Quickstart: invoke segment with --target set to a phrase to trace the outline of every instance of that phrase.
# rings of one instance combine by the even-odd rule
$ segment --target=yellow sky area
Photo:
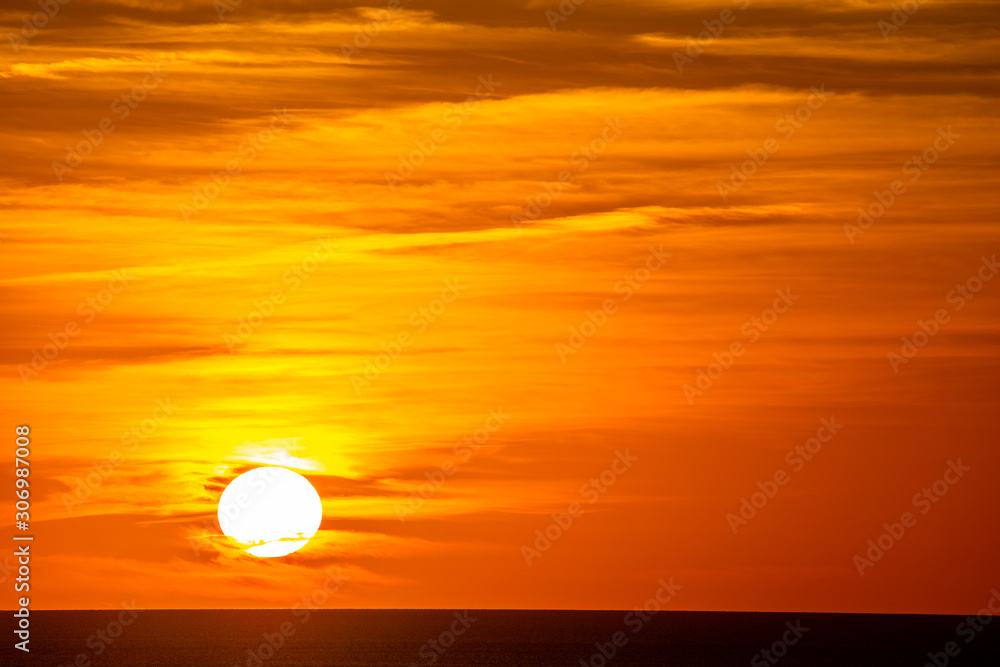
[[[31,424],[36,608],[145,607],[291,607],[323,585],[330,568],[348,576],[329,607],[631,608],[667,576],[684,586],[681,609],[975,612],[992,586],[1000,543],[981,518],[995,512],[998,281],[988,282],[958,309],[953,291],[984,271],[998,250],[995,34],[981,27],[982,4],[928,3],[887,42],[874,24],[891,6],[858,3],[753,5],[682,74],[668,53],[720,10],[692,3],[585,3],[553,32],[543,18],[549,3],[484,5],[443,1],[401,13],[348,61],[339,45],[379,15],[371,11],[331,11],[307,1],[235,9],[222,23],[201,3],[105,3],[117,23],[98,20],[94,3],[75,0],[19,51],[0,54],[1,146],[0,291],[6,319],[0,330],[6,424]],[[217,499],[232,478],[259,465],[285,465],[308,477],[323,499],[324,523],[309,545],[284,559],[247,558],[217,533]],[[851,559],[958,457],[973,469],[884,560],[861,578]],[[818,430],[823,418],[845,427],[736,535],[725,519]],[[942,307],[951,318],[913,358],[894,370],[886,356]],[[587,511],[529,565],[522,548],[581,497]],[[626,453],[636,458],[591,504],[586,486]],[[704,375],[736,342],[744,349],[706,388]],[[899,181],[891,205],[858,231],[858,208],[873,211]],[[449,465],[456,471],[424,497],[415,495]]]

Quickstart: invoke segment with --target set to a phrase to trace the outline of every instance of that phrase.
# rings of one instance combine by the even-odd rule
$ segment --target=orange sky
[[[290,607],[315,590],[332,566],[349,577],[329,607],[632,608],[673,576],[679,609],[961,613],[978,611],[1000,581],[996,492],[1000,281],[954,290],[990,273],[998,250],[998,43],[995,4],[929,1],[884,38],[877,22],[891,19],[893,2],[673,2],[588,0],[555,21],[556,2],[403,1],[398,9],[311,0],[246,0],[220,13],[204,0],[69,0],[30,39],[17,37],[36,3],[18,0],[0,11],[8,35],[0,49],[0,164],[3,411],[13,452],[14,424],[31,424],[35,608],[198,607]],[[215,537],[218,496],[236,474],[271,462],[306,474],[324,499],[323,529],[307,547],[285,559],[252,559]],[[916,524],[861,576],[855,558],[908,510]],[[584,511],[548,549],[531,558],[521,549],[577,501]],[[777,474],[786,482],[744,526],[727,517]],[[959,460],[969,468],[937,503],[914,498]],[[936,334],[904,363],[890,363],[902,344],[940,311]],[[449,461],[458,469],[421,505],[410,494]],[[842,424],[810,461],[796,453],[824,424]],[[591,482],[627,452],[634,459],[602,493]],[[68,501],[96,466],[110,472],[80,503]],[[686,51],[706,21],[722,34]],[[859,229],[859,206],[875,214]],[[0,484],[12,488],[11,464]]]

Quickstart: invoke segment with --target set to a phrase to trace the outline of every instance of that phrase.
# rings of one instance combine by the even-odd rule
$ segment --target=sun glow
[[[322,502],[316,490],[305,477],[285,468],[275,467],[260,467],[237,476],[227,487],[219,499],[218,516],[222,531],[248,553],[258,557],[280,557],[294,552],[305,546],[318,530],[322,520]]]

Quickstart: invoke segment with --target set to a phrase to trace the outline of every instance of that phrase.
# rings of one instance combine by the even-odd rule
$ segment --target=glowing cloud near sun
[[[294,552],[306,545],[319,529],[322,519],[322,504],[318,493],[305,477],[285,468],[277,467],[261,467],[246,472],[232,480],[219,499],[218,516],[222,531],[248,553],[258,557],[280,557]]]

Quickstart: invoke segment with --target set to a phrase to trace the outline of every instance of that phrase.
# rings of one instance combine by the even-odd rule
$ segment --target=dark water
[[[968,625],[958,634],[961,617],[929,616],[757,613],[661,612],[645,619],[615,611],[483,611],[457,612],[433,610],[326,610],[295,614],[287,610],[217,611],[174,611],[150,610],[131,618],[116,611],[32,612],[30,655],[11,649],[11,641],[0,654],[3,665],[57,666],[185,666],[214,667],[442,665],[523,667],[638,666],[857,666],[990,665],[1000,667],[1000,618],[972,634]],[[960,652],[956,658],[944,653],[946,643],[954,641]],[[938,654],[934,665],[927,652]],[[760,651],[774,651],[768,660]]]

